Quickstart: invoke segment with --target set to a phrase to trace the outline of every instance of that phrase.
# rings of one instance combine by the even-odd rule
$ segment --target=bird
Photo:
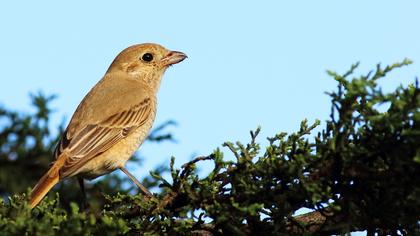
[[[77,177],[85,198],[83,183],[84,179],[90,180],[109,173],[120,168],[147,196],[152,194],[125,168],[125,164],[144,141],[149,133],[155,118],[157,107],[157,94],[163,75],[167,68],[182,61],[187,58],[187,54],[177,51],[171,51],[158,44],[152,43],[144,43],[130,46],[119,53],[113,61],[102,78],[86,95],[76,109],[66,129],[64,130],[53,154],[54,160],[51,164],[49,169],[40,179],[31,191],[28,205],[32,210],[58,182],[66,178]]]

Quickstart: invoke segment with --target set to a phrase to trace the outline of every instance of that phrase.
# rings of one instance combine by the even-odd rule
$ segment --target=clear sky
[[[293,131],[297,129],[301,120],[307,117],[310,121],[327,119],[330,107],[329,98],[323,93],[335,89],[335,82],[325,74],[327,68],[343,73],[353,62],[362,61],[360,73],[365,73],[379,62],[386,64],[400,61],[406,57],[414,60],[415,64],[401,70],[382,82],[385,90],[411,82],[419,74],[420,50],[420,1],[394,1],[364,0],[342,1],[324,1],[200,1],[103,1],[74,1],[64,3],[57,1],[1,1],[0,6],[0,65],[1,71],[0,104],[10,108],[26,111],[30,108],[28,93],[41,90],[48,94],[59,94],[58,98],[52,104],[56,111],[53,117],[54,126],[64,118],[67,122],[81,99],[102,76],[113,59],[123,48],[136,43],[149,42],[159,43],[170,49],[185,52],[190,58],[168,70],[163,80],[159,94],[159,104],[156,125],[172,118],[180,125],[171,129],[179,142],[162,144],[145,144],[140,153],[147,157],[144,167],[136,169],[136,175],[146,174],[153,166],[168,160],[171,155],[176,156],[178,166],[195,155],[206,155],[225,141],[248,140],[248,131],[261,125],[263,130],[260,140],[281,131]]]

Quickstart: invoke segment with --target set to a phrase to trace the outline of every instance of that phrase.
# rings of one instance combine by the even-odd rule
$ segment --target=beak
[[[180,62],[187,58],[187,55],[181,52],[175,51],[170,51],[165,57],[161,59],[161,62],[166,66],[168,66],[179,63]]]

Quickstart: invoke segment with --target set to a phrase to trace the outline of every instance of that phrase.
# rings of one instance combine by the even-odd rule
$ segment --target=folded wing
[[[134,130],[143,125],[148,119],[151,113],[152,106],[150,98],[146,98],[140,103],[127,110],[121,111],[96,124],[87,124],[76,133],[68,140],[67,130],[66,130],[56,149],[55,154],[56,159],[60,157],[61,153],[65,153],[66,159],[60,171],[60,179],[71,175],[86,163],[107,150],[126,137]]]

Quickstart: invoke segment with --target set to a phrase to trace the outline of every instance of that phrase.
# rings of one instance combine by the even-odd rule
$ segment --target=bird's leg
[[[125,167],[120,167],[120,170],[124,172],[137,186],[141,191],[143,194],[150,198],[154,197],[153,196],[148,189],[141,184]]]
[[[86,210],[87,209],[89,208],[89,205],[87,201],[85,189],[84,184],[84,179],[81,177],[77,177],[80,188],[82,192],[82,201],[81,206],[82,204],[82,209]]]

